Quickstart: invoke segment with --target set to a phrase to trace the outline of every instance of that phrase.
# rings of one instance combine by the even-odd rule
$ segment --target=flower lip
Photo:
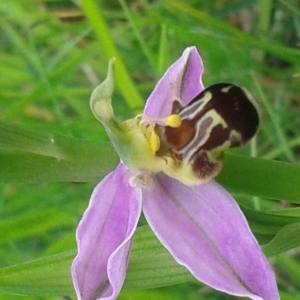
[[[195,184],[208,181],[216,176],[221,170],[224,151],[230,148],[241,146],[254,136],[257,130],[259,122],[258,113],[251,95],[242,88],[228,83],[219,83],[210,86],[204,90],[187,105],[183,107],[177,100],[173,104],[172,113],[177,115],[181,121],[180,125],[177,127],[156,125],[155,129],[160,141],[160,146],[156,153],[160,157],[170,156],[174,158],[177,162],[176,172],[180,174],[180,168],[185,170],[179,178],[183,182],[187,185],[186,174],[190,179],[190,183]]]

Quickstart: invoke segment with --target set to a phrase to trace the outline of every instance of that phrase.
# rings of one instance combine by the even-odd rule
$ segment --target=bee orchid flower
[[[78,226],[76,235],[78,251],[72,265],[72,278],[78,300],[116,299],[120,292],[125,279],[133,237],[142,211],[150,227],[162,244],[179,264],[187,268],[196,279],[215,289],[232,295],[246,297],[253,299],[278,300],[279,296],[273,271],[251,231],[243,214],[232,196],[213,179],[220,171],[222,164],[222,155],[225,149],[242,145],[255,135],[258,125],[258,115],[250,95],[247,91],[234,85],[224,83],[216,84],[204,89],[201,79],[203,71],[202,60],[195,47],[188,47],[175,63],[171,65],[158,83],[147,101],[143,114],[124,122],[119,121],[114,115],[111,102],[114,87],[113,72],[113,61],[110,61],[107,78],[92,94],[90,104],[95,117],[102,123],[120,158],[120,164],[98,184],[92,194],[89,205]]]

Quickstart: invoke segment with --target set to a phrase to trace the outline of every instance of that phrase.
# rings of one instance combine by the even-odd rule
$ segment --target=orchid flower
[[[78,299],[83,300],[108,299],[116,299],[125,279],[134,233],[142,211],[150,227],[162,244],[178,263],[186,267],[196,279],[215,289],[232,295],[247,297],[253,299],[278,300],[279,296],[273,271],[251,231],[244,216],[232,196],[212,179],[221,171],[222,155],[225,149],[243,144],[255,134],[258,126],[258,115],[247,91],[230,84],[218,84],[204,89],[201,79],[203,71],[202,60],[195,47],[188,47],[182,55],[166,72],[158,83],[147,101],[143,114],[121,123],[114,115],[111,102],[114,87],[113,70],[113,61],[110,61],[107,78],[92,94],[90,105],[95,116],[104,126],[121,161],[114,171],[109,174],[97,185],[92,194],[89,205],[77,229],[78,253],[72,264],[72,279]]]

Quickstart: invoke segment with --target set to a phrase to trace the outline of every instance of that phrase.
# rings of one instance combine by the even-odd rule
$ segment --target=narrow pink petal
[[[129,252],[131,247],[132,239],[141,211],[141,195],[129,185],[130,174],[126,166],[120,163],[115,170],[103,179],[96,187],[91,197],[89,205],[78,227],[76,236],[78,247],[78,253],[72,264],[72,274],[73,282],[78,299],[82,300],[109,299],[115,299],[119,293],[124,282],[128,261]]]
[[[149,117],[156,118],[164,118],[171,114],[172,107],[173,100],[179,100],[184,106],[187,104],[197,95],[203,90],[202,78],[203,66],[201,58],[196,48],[194,47],[190,47],[185,49],[181,57],[169,67],[158,83],[148,99],[144,110],[144,114]]]
[[[233,295],[249,297],[253,299],[275,300],[279,299],[275,278],[268,262],[252,233],[242,213],[233,198],[219,185],[215,181],[192,187],[186,186],[173,179],[162,174],[157,177],[155,187],[151,190],[143,190],[143,210],[149,224],[162,243],[171,253],[177,262],[187,267],[195,277],[213,288]]]

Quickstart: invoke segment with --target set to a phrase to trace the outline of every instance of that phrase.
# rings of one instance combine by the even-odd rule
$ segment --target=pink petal
[[[203,66],[201,58],[196,48],[197,47],[190,47],[185,49],[181,57],[169,67],[154,89],[147,101],[144,111],[144,114],[149,117],[156,118],[164,118],[170,115],[172,108],[172,104],[174,100],[178,100],[185,106],[197,95],[203,90],[203,85],[201,79],[203,71]]]
[[[96,187],[91,197],[89,206],[84,215],[78,227],[76,236],[78,245],[78,253],[72,264],[72,276],[75,289],[78,299],[84,300],[107,299],[115,299],[119,293],[124,282],[133,235],[141,212],[141,198],[129,184],[129,179],[131,175],[125,165],[120,163],[115,170],[103,179]]]
[[[143,190],[143,210],[150,226],[162,243],[170,252],[178,263],[186,266],[195,277],[213,288],[233,295],[249,297],[255,299],[275,300],[279,299],[274,275],[267,260],[250,230],[245,218],[233,198],[219,185],[213,181],[197,186],[186,186],[173,179],[162,174],[157,177],[155,187],[151,190]]]

